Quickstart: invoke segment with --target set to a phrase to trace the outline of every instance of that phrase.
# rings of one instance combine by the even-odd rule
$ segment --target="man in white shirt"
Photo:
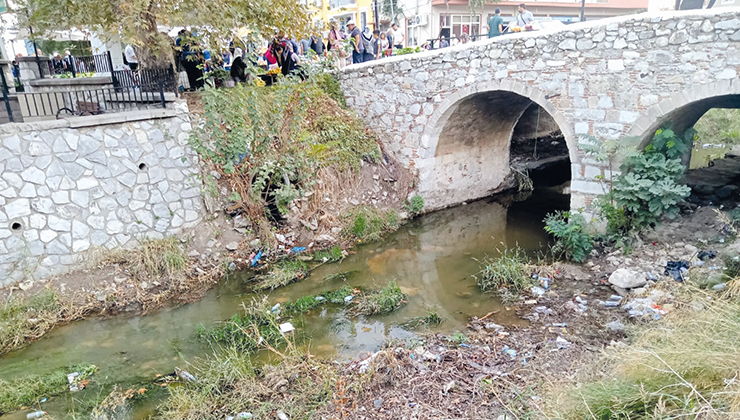
[[[139,64],[137,57],[133,48],[130,44],[127,44],[124,50],[124,53],[130,69],[135,72],[138,68]]]
[[[523,3],[518,6],[517,26],[526,26],[534,21],[533,14],[527,10],[525,4]]]
[[[392,28],[392,39],[394,44],[394,48],[398,49],[402,49],[403,48],[404,36],[403,31],[399,30],[398,25],[397,23],[393,23]]]

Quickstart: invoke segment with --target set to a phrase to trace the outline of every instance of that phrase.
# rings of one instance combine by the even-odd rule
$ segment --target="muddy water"
[[[469,317],[497,310],[495,322],[507,324],[521,322],[495,299],[478,291],[473,276],[480,268],[476,259],[497,255],[497,249],[518,245],[528,250],[540,249],[548,240],[542,229],[542,219],[549,210],[568,208],[568,197],[544,191],[525,201],[508,204],[499,200],[484,200],[417,218],[383,241],[359,247],[341,263],[319,267],[307,279],[270,293],[269,302],[283,302],[341,287],[342,280],[325,280],[331,273],[348,272],[348,284],[369,289],[379,287],[394,279],[408,296],[408,304],[392,314],[364,319],[348,319],[342,307],[331,307],[293,321],[300,335],[312,337],[310,347],[313,354],[330,357],[355,357],[365,352],[376,351],[385,340],[413,337],[415,333],[400,326],[415,316],[423,316],[434,310],[447,320],[435,331],[449,333],[463,329]],[[114,384],[124,387],[152,380],[156,374],[166,374],[211,351],[193,336],[199,324],[210,325],[240,311],[240,305],[256,296],[249,292],[249,274],[231,275],[201,301],[145,316],[85,320],[55,330],[39,341],[23,349],[0,358],[0,378],[7,379],[30,373],[45,373],[57,368],[77,363],[91,363],[100,367],[92,383],[85,391],[52,399],[40,407],[58,418],[80,406],[80,402],[106,394]],[[145,418],[157,402],[155,398],[131,413],[131,418]],[[27,411],[2,416],[2,420],[24,418]]]

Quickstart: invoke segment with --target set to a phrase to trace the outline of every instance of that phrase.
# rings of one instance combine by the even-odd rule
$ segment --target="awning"
[[[70,29],[72,30],[54,31],[42,34],[37,34],[34,30],[34,34],[38,39],[56,41],[80,41],[89,40],[90,36],[90,33],[84,32],[77,29]],[[29,28],[20,28],[14,38],[16,40],[21,40],[30,39],[30,33]]]

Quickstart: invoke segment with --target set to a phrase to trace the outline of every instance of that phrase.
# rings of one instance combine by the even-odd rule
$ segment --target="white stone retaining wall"
[[[724,95],[740,95],[740,9],[726,9],[637,15],[569,25],[563,30],[514,34],[480,42],[438,50],[390,58],[348,67],[337,73],[348,103],[381,136],[387,149],[420,175],[419,191],[430,208],[442,207],[479,196],[497,185],[482,189],[474,184],[486,178],[485,174],[472,173],[465,159],[458,159],[459,169],[453,174],[437,146],[446,124],[454,120],[459,132],[463,124],[451,117],[460,103],[485,91],[492,99],[497,92],[513,92],[535,102],[550,114],[563,132],[569,147],[572,166],[572,209],[583,208],[593,196],[603,193],[602,185],[593,178],[604,173],[604,168],[597,162],[586,159],[580,145],[584,135],[602,139],[615,139],[626,135],[649,136],[664,121],[681,115],[695,122],[701,106],[728,106],[719,99]],[[487,168],[476,150],[467,158],[477,168]],[[496,153],[508,155],[508,145]],[[478,119],[486,110],[475,110]],[[501,110],[491,109],[492,118]],[[695,112],[686,112],[697,103]],[[734,106],[740,105],[734,96]]]
[[[0,125],[0,288],[28,279],[39,279],[69,271],[80,266],[94,249],[130,246],[145,238],[159,238],[174,234],[199,222],[204,213],[196,155],[186,144],[191,127],[186,103],[178,101],[171,109],[84,117],[67,120]]]

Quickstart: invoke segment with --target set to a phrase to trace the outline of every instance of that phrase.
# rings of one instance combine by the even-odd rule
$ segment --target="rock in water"
[[[630,289],[644,286],[647,282],[645,276],[641,272],[634,270],[621,268],[614,271],[609,278],[609,283],[618,287],[625,289]]]

